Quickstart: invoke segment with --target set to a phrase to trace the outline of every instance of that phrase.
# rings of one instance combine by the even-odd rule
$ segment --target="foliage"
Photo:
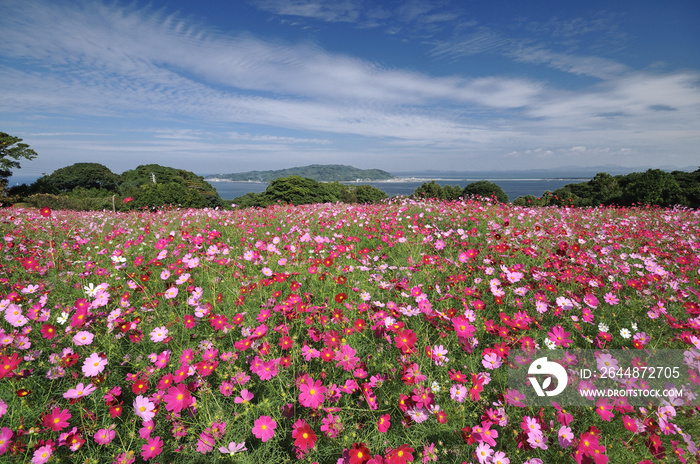
[[[458,186],[452,186],[448,185],[442,186],[433,180],[429,182],[425,182],[415,190],[411,196],[414,198],[435,199],[442,200],[456,200],[462,197],[463,190]]]
[[[7,180],[12,174],[12,169],[20,169],[19,159],[25,159],[30,160],[35,159],[38,155],[33,149],[29,148],[29,144],[21,143],[23,139],[15,137],[0,131],[0,190],[4,190],[7,185]]]
[[[658,347],[686,352],[682,369],[698,384],[698,349],[700,212],[681,208],[536,208],[467,199],[453,202],[401,198],[372,205],[320,204],[226,211],[186,209],[152,212],[80,212],[9,208],[0,212],[3,259],[0,269],[0,461],[10,463],[41,462],[42,451],[54,462],[140,462],[205,463],[364,462],[367,456],[381,456],[373,462],[477,462],[477,449],[509,462],[575,462],[573,456],[587,453],[582,461],[611,462],[664,461],[675,456],[697,462],[700,421],[690,398],[673,398],[673,407],[645,399],[642,406],[621,401],[604,405],[545,407],[523,404],[508,382],[509,364],[531,362],[535,345],[595,351],[620,350],[641,355]],[[581,381],[572,368],[569,381]]]
[[[262,171],[252,171],[240,173],[220,174],[209,176],[211,178],[226,179],[232,181],[243,181],[270,182],[279,178],[293,176],[308,178],[318,181],[331,182],[353,182],[359,179],[363,181],[384,180],[395,178],[394,176],[385,171],[377,169],[359,169],[351,166],[341,165],[319,165],[315,164],[313,165],[276,170]]]
[[[598,174],[588,182],[569,184],[553,192],[548,204],[560,206],[565,205],[583,207],[606,205],[631,206],[637,204],[644,205],[665,206],[680,205],[695,208],[700,207],[700,169],[691,173],[676,171],[668,173],[658,169],[650,169],[645,172],[637,172],[624,175],[612,176],[604,172]],[[528,203],[543,206],[542,201]],[[527,200],[520,200],[519,204]]]
[[[23,202],[27,205],[36,208],[47,207],[56,210],[98,211],[105,210],[112,210],[113,206],[112,198],[102,195],[95,196],[67,195],[41,194],[34,194],[24,198]],[[116,205],[121,208],[121,205]]]
[[[43,193],[65,193],[77,188],[92,189],[104,189],[110,191],[115,192],[120,182],[120,177],[104,165],[97,163],[87,162],[89,163],[76,163],[70,166],[58,169],[49,175],[39,179],[38,182],[45,189]]]
[[[475,195],[486,198],[495,197],[500,203],[508,203],[509,199],[506,193],[502,189],[501,187],[494,183],[484,180],[480,180],[469,184],[465,187],[462,193],[463,196]]]
[[[201,177],[191,172],[152,164],[139,166],[135,169],[124,172],[121,176],[113,173],[106,167],[97,163],[78,163],[59,169],[47,176],[43,176],[31,185],[16,186],[8,190],[15,202],[23,201],[30,205],[39,207],[42,201],[47,201],[49,206],[56,209],[98,210],[105,208],[122,210],[132,208],[156,208],[169,205],[179,205],[185,207],[210,208],[223,207],[224,203],[214,188]],[[44,193],[52,196],[43,197]],[[67,198],[57,198],[63,195]],[[157,183],[153,183],[154,176]]]
[[[324,183],[308,178],[304,178],[297,176],[290,176],[273,180],[267,187],[265,191],[259,194],[249,193],[233,200],[233,203],[242,208],[251,207],[263,207],[280,202],[296,205],[315,203],[340,202],[349,203],[376,203],[386,198],[386,193],[372,186],[366,185],[347,185],[337,182]]]
[[[133,200],[130,204],[131,208],[137,209],[142,208],[158,209],[163,206],[178,206],[188,208],[203,208],[207,206],[205,197],[196,191],[176,182],[166,182],[168,183],[145,184],[130,190],[130,196]]]

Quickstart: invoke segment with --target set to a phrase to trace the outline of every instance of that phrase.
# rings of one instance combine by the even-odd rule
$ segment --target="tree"
[[[98,163],[76,163],[72,165],[59,169],[46,177],[46,183],[59,192],[69,192],[76,188],[81,187],[87,189],[105,189],[111,191],[116,191],[120,181],[119,176],[103,165]],[[52,192],[42,192],[45,193],[54,193]]]
[[[315,203],[335,202],[339,200],[325,185],[312,179],[292,175],[288,177],[276,179],[269,184],[263,194],[263,201],[270,204],[280,201],[296,205]]]
[[[509,200],[507,194],[503,191],[501,187],[494,183],[484,180],[469,183],[463,190],[463,196],[474,195],[485,197],[490,197],[495,196],[498,201],[504,203],[508,203]]]
[[[3,191],[7,185],[8,179],[12,174],[11,169],[20,169],[19,159],[25,159],[30,160],[34,159],[39,155],[32,149],[27,144],[21,143],[23,139],[11,136],[5,132],[0,132],[0,187]]]
[[[682,203],[683,199],[683,193],[678,183],[672,174],[663,171],[658,169],[650,169],[643,173],[633,173],[628,175],[629,182],[625,185],[624,194],[624,198],[627,204],[635,203],[640,204],[656,205],[664,207]]]

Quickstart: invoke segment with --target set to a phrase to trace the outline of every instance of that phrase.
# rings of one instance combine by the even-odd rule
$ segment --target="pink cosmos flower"
[[[223,381],[220,385],[219,389],[222,395],[229,397],[233,394],[233,384],[227,381]]]
[[[244,390],[241,390],[240,396],[236,397],[234,400],[235,403],[240,404],[246,404],[255,396],[246,389],[242,389]]]
[[[323,386],[321,380],[317,380],[313,383],[311,380],[299,386],[300,390],[299,400],[302,405],[309,408],[316,409],[324,402],[325,398],[324,394],[327,390],[327,388]]]
[[[459,384],[453,384],[450,390],[450,395],[453,400],[461,403],[465,401],[468,393],[466,386]]]
[[[155,424],[153,420],[149,420],[142,423],[142,427],[139,430],[139,434],[140,438],[144,439],[148,439],[154,428]]]
[[[70,389],[62,395],[67,399],[77,399],[88,395],[97,389],[91,384],[84,385],[83,383],[79,383],[74,389]]]
[[[163,442],[159,436],[148,439],[146,444],[142,445],[142,456],[144,460],[149,460],[161,454],[162,450]]]
[[[613,406],[607,398],[599,398],[596,404],[596,411],[603,421],[611,421],[614,416],[612,412]]]
[[[154,418],[155,414],[154,410],[155,408],[155,404],[145,397],[139,394],[133,401],[133,405],[136,415],[141,418],[143,422],[149,421]]]
[[[175,298],[178,294],[178,288],[176,287],[170,287],[164,292],[164,296],[166,299],[170,299]]]
[[[562,448],[568,448],[571,444],[574,438],[573,434],[570,427],[566,426],[561,426],[558,432],[559,443]]]
[[[482,364],[485,368],[490,369],[495,369],[501,366],[502,362],[498,355],[494,353],[487,353],[482,360]]]
[[[167,394],[162,398],[166,403],[165,407],[169,411],[176,412],[180,412],[191,404],[192,397],[189,391],[185,385],[179,383],[179,385],[170,387]]]
[[[7,450],[11,442],[13,436],[13,432],[10,428],[6,427],[2,427],[0,431],[0,455],[4,454]]]
[[[258,438],[265,442],[272,438],[275,433],[274,431],[277,425],[277,423],[269,416],[260,416],[254,423],[254,427],[251,432]]]
[[[584,303],[593,309],[596,309],[597,305],[598,305],[599,301],[595,295],[589,293],[584,296]]]
[[[604,301],[608,304],[613,306],[618,304],[620,300],[619,299],[615,294],[608,292],[610,293],[606,293],[604,297]]]
[[[203,432],[198,439],[197,444],[197,451],[202,454],[205,454],[213,450],[213,448],[215,441],[213,437],[205,432]]]
[[[246,451],[247,449],[244,442],[238,444],[234,442],[230,442],[228,446],[229,447],[220,447],[219,450],[222,454],[234,454],[240,451]]]
[[[90,332],[86,331],[79,331],[73,338],[73,343],[77,346],[81,346],[90,345],[94,339],[94,335]]]
[[[31,461],[34,464],[43,464],[47,462],[52,455],[53,451],[50,445],[45,445],[40,447],[34,452],[33,457]]]
[[[385,414],[380,417],[378,422],[377,423],[379,432],[384,433],[388,430],[391,424],[390,421],[390,416],[389,414]]]
[[[160,342],[166,339],[168,335],[169,331],[168,330],[165,326],[160,326],[162,327],[157,327],[150,333],[150,337],[151,341],[156,342],[154,343]]]
[[[481,464],[489,463],[494,452],[492,448],[487,444],[482,442],[477,446],[476,450],[476,454],[477,458]]]
[[[52,410],[52,412],[44,417],[44,426],[48,427],[53,431],[58,431],[62,430],[69,425],[68,421],[72,416],[68,410],[69,409],[65,409],[61,410],[58,406]]]
[[[93,353],[87,358],[86,358],[82,367],[82,371],[86,377],[93,377],[98,375],[104,370],[106,365],[108,364],[108,359],[100,357],[99,353]]]
[[[103,429],[98,430],[94,435],[94,441],[100,445],[105,445],[111,443],[116,436],[116,432],[111,429]]]

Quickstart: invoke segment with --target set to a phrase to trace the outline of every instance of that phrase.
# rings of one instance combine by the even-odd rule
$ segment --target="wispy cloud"
[[[14,120],[22,114],[115,122],[131,135],[116,148],[114,139],[76,141],[83,130],[50,130],[62,134],[54,143],[64,162],[74,158],[67,146],[109,154],[123,151],[139,162],[145,152],[192,163],[192,153],[202,153],[219,161],[232,153],[251,152],[319,161],[320,157],[362,159],[376,166],[383,156],[418,158],[428,152],[449,163],[506,156],[513,160],[543,154],[554,159],[576,153],[571,147],[585,147],[589,156],[617,156],[624,149],[646,154],[651,161],[671,141],[683,153],[700,142],[700,92],[697,71],[652,72],[635,70],[608,56],[592,54],[573,43],[581,34],[592,34],[611,24],[568,21],[527,25],[542,31],[535,41],[470,22],[451,39],[433,43],[432,59],[458,60],[487,53],[509,62],[562,73],[585,83],[567,88],[546,75],[470,73],[469,69],[439,75],[413,69],[390,68],[349,54],[334,53],[313,42],[293,43],[238,33],[226,33],[163,10],[85,1],[60,3],[36,0],[30,13],[23,2],[8,2],[0,21],[3,38],[0,42],[0,114]],[[274,14],[314,18],[324,21],[404,27],[410,24],[447,24],[457,18],[449,3],[398,2],[391,11],[372,2],[270,0],[257,4]],[[45,135],[48,130],[36,130],[39,147],[49,146]],[[390,23],[391,13],[400,19]],[[105,133],[102,126],[94,134]]]

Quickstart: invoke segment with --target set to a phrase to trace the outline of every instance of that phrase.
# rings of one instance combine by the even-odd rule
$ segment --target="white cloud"
[[[288,153],[303,159],[313,156],[360,158],[387,165],[404,154],[415,159],[428,152],[425,163],[460,159],[466,163],[481,158],[497,164],[504,158],[526,162],[527,156],[550,160],[575,154],[573,147],[586,147],[583,156],[617,156],[624,149],[653,161],[670,146],[685,160],[700,141],[700,95],[697,71],[678,71],[665,74],[632,70],[617,61],[591,55],[557,52],[542,44],[515,40],[485,27],[466,26],[469,34],[459,40],[434,46],[433,55],[456,59],[492,51],[514,61],[562,71],[573,76],[595,77],[597,84],[571,89],[558,88],[543,77],[535,79],[502,74],[474,78],[466,67],[464,73],[438,76],[414,70],[389,68],[348,54],[336,54],[313,43],[289,43],[218,31],[165,12],[89,2],[63,4],[35,1],[30,13],[23,2],[9,2],[1,18],[0,115],[12,120],[23,114],[107,122],[107,127],[117,120],[134,138],[115,147],[115,139],[74,143],[82,130],[66,130],[64,126],[33,131],[39,141],[44,133],[66,133],[65,144],[90,152],[130,152],[136,160],[148,154],[165,157],[172,152],[185,161],[195,152],[221,160],[232,152],[252,151],[278,156]],[[322,2],[278,1],[265,4],[280,11],[295,11],[327,21],[351,20],[361,10],[360,22],[373,14],[378,25],[389,20],[378,10],[359,9],[357,2]],[[449,20],[450,11],[420,3],[406,3],[400,25],[433,14],[424,22]],[[572,23],[556,29],[561,37],[572,38],[581,24]],[[105,134],[105,126],[96,128],[94,134]]]

